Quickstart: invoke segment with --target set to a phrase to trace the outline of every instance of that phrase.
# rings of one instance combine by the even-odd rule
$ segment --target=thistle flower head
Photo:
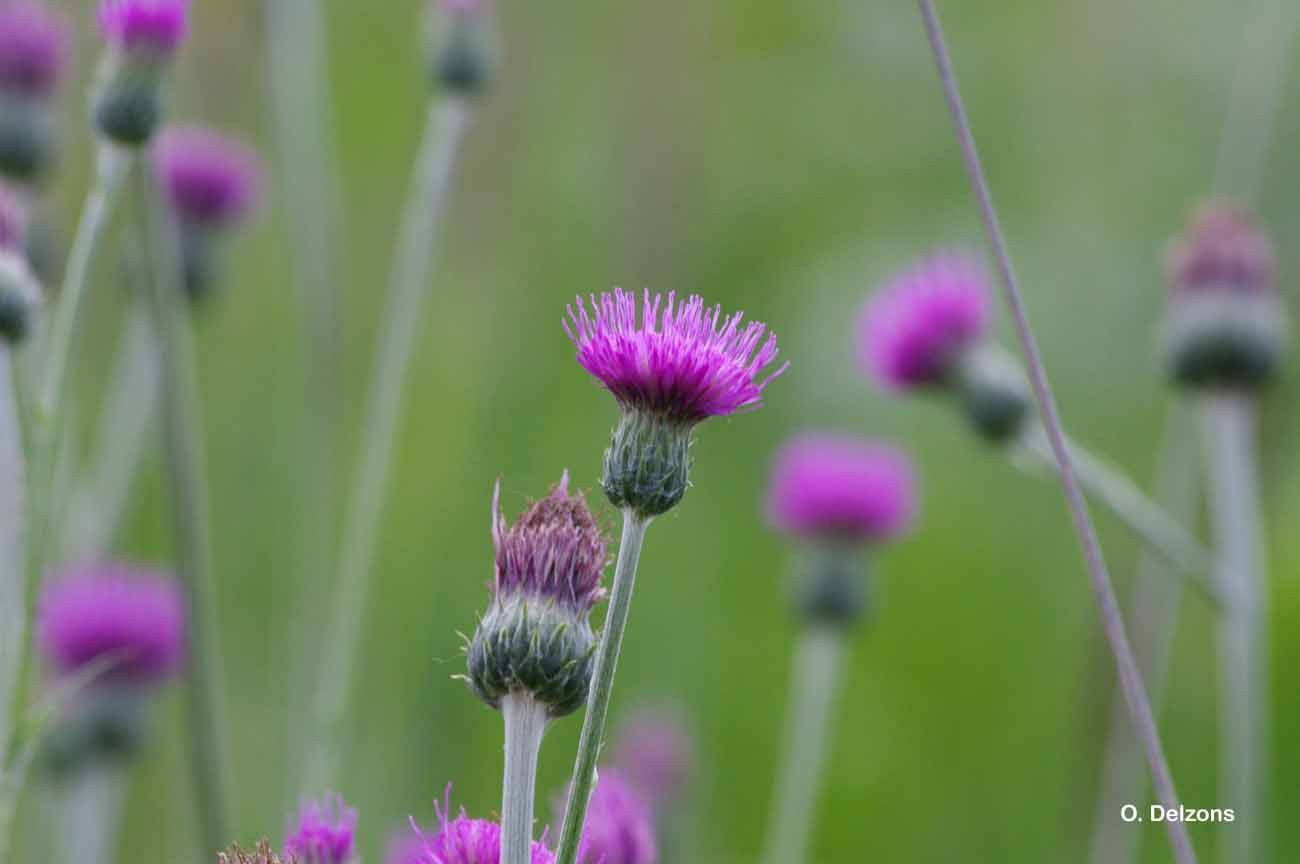
[[[785,444],[774,459],[767,499],[767,511],[772,524],[783,533],[803,539],[827,538],[855,542],[878,542],[893,539],[909,529],[916,508],[913,471],[909,460],[893,447],[847,436],[814,433],[801,435]]]
[[[207,229],[224,228],[244,217],[256,202],[261,172],[257,156],[245,145],[211,130],[196,127],[168,128],[159,137],[152,156],[154,171],[172,209],[184,223]]]
[[[284,862],[272,849],[265,840],[260,842],[252,853],[244,852],[238,845],[232,846],[228,851],[218,853],[218,864],[293,864],[293,862]]]
[[[1257,294],[1274,292],[1275,261],[1272,246],[1267,236],[1244,211],[1227,203],[1213,202],[1201,207],[1194,215],[1184,234],[1172,242],[1167,257],[1167,273],[1170,287],[1175,296],[1203,292]]]
[[[26,213],[17,196],[4,184],[0,184],[0,253],[23,254],[26,241]]]
[[[291,824],[283,847],[286,856],[297,864],[345,864],[354,860],[357,812],[345,805],[341,796],[327,796],[324,802],[307,801],[302,804],[295,821]]]
[[[650,802],[657,805],[677,798],[688,781],[693,755],[691,736],[680,716],[674,711],[662,709],[642,709],[624,720],[615,741],[611,761],[618,773]]]
[[[960,254],[938,252],[896,275],[866,303],[858,325],[858,359],[863,369],[884,391],[895,392],[947,383],[962,355],[985,337],[989,319],[989,289],[980,265]]]
[[[428,864],[427,846],[430,838],[415,824],[396,829],[389,837],[384,858],[385,864]]]
[[[725,318],[720,307],[707,308],[697,295],[679,303],[674,292],[662,297],[645,292],[639,311],[634,294],[618,288],[590,299],[591,309],[581,297],[567,309],[566,332],[577,348],[577,361],[611,393],[625,410],[636,410],[690,426],[705,419],[761,407],[764,387],[785,370],[785,364],[772,371],[778,352],[775,338],[761,322],[744,323],[741,312]]]
[[[450,786],[441,805],[435,802],[435,810],[440,826],[439,831],[427,839],[424,850],[423,864],[499,864],[501,852],[501,830],[499,824],[493,821],[468,818],[463,808],[455,818],[451,817],[450,798]],[[553,864],[554,856],[540,840],[532,845],[530,864]]]
[[[101,32],[105,39],[120,50],[133,53],[140,52],[162,59],[170,57],[187,36],[189,24],[189,0],[100,0],[98,18]]]
[[[108,681],[139,685],[158,684],[181,669],[185,653],[186,617],[183,597],[175,580],[122,564],[76,565],[55,576],[43,590],[38,609],[38,635],[42,651],[58,673],[71,673],[100,658],[113,656],[113,664],[103,677]]]
[[[67,29],[63,19],[35,0],[13,0],[0,5],[0,90],[35,97],[47,97],[56,86],[66,64],[68,41]]]
[[[616,770],[603,770],[600,775],[591,799],[578,854],[578,864],[656,864],[658,859],[652,810],[647,802]]]

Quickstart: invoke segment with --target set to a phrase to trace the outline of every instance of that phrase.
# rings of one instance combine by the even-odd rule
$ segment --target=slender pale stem
[[[810,628],[803,633],[797,645],[793,664],[782,757],[777,777],[773,807],[768,823],[769,836],[763,860],[766,864],[801,864],[807,860],[817,795],[830,737],[831,715],[839,684],[844,647],[842,629],[822,626]]]
[[[347,704],[351,690],[369,588],[371,567],[406,375],[412,352],[416,330],[425,309],[438,227],[443,212],[458,149],[468,118],[469,105],[453,96],[431,107],[402,226],[396,264],[370,387],[357,472],[350,492],[333,607],[316,688],[314,709],[310,718],[304,789],[316,789],[327,783],[337,770]]]
[[[1133,531],[1147,547],[1162,556],[1172,567],[1159,570],[1166,578],[1186,580],[1220,611],[1232,601],[1213,577],[1213,556],[1183,524],[1143,492],[1132,479],[1114,466],[1075,442],[1069,442],[1069,449],[1080,485]],[[1041,426],[1034,424],[1020,443],[1022,452],[1027,454],[1035,467],[1055,469],[1055,458],[1048,438]]]
[[[505,754],[501,819],[502,842],[500,864],[529,864],[531,856],[537,766],[540,745],[548,723],[547,706],[537,701],[529,693],[509,693],[502,699],[501,706],[505,730]]]
[[[1094,864],[1125,864],[1137,856],[1141,833],[1136,826],[1121,819],[1121,807],[1144,801],[1146,787],[1140,746],[1122,697],[1113,699],[1089,860]],[[1157,710],[1161,703],[1183,590],[1182,581],[1172,578],[1170,561],[1147,546],[1140,551],[1129,610],[1129,631],[1134,635],[1134,650]],[[1171,407],[1165,418],[1155,485],[1159,502],[1174,518],[1185,524],[1195,518],[1199,496],[1198,452],[1193,427],[1181,404]]]
[[[1064,493],[1081,546],[1101,620],[1116,663],[1118,675],[1149,765],[1160,804],[1177,809],[1180,805],[1142,678],[1133,656],[1101,546],[1075,472],[1065,434],[1036,341],[1031,330],[1009,249],[1001,228],[945,42],[933,0],[917,0],[966,167],[978,204],[988,241],[996,261],[1006,301],[1014,321],[1038,407],[1057,462]],[[1164,823],[1178,864],[1188,864],[1197,860],[1188,832],[1182,821],[1171,820]]]
[[[112,864],[116,860],[115,851],[125,791],[125,778],[121,766],[114,764],[96,764],[85,768],[66,780],[66,785],[61,791],[61,829],[59,833],[60,858],[63,864]]]
[[[185,586],[188,607],[190,656],[186,685],[189,745],[204,856],[214,854],[228,842],[227,778],[229,763],[222,712],[220,654],[217,642],[215,592],[213,584],[209,510],[196,363],[190,322],[180,286],[174,227],[164,222],[144,172],[140,172],[140,210],[150,234],[155,273],[149,293],[161,363],[162,425],[167,479],[172,500],[178,571]]]
[[[614,677],[630,609],[637,567],[650,517],[639,516],[629,509],[624,511],[623,529],[607,616],[599,644],[588,701],[567,800],[561,837],[556,860],[557,864],[574,864],[592,790],[612,694]]]
[[[16,713],[24,642],[27,628],[26,605],[24,601],[26,555],[24,546],[25,466],[17,396],[18,383],[10,347],[0,346],[0,742],[8,742]],[[0,753],[0,780],[4,774],[4,755]]]
[[[1224,393],[1203,397],[1202,423],[1207,471],[1207,496],[1214,540],[1221,564],[1220,577],[1240,600],[1230,613],[1219,621],[1220,805],[1234,808],[1237,820],[1230,831],[1220,832],[1219,858],[1226,864],[1269,860],[1266,825],[1268,817],[1269,713],[1270,708],[1267,600],[1267,582],[1262,553],[1262,525],[1255,437],[1256,417],[1254,401],[1248,394]]]

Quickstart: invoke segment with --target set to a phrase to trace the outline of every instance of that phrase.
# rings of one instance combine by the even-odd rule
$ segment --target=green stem
[[[116,764],[97,764],[86,767],[73,777],[67,778],[61,791],[62,822],[58,840],[63,864],[113,864],[125,792],[125,777],[122,767]]]
[[[151,234],[155,271],[150,293],[153,322],[161,359],[162,427],[168,481],[173,505],[178,570],[186,589],[189,620],[190,667],[185,685],[193,778],[204,856],[213,855],[229,841],[226,773],[229,767],[222,711],[220,655],[217,645],[215,593],[212,581],[212,555],[196,364],[190,323],[182,299],[172,226],[165,224],[155,204],[146,174],[140,173],[140,211]]]
[[[0,346],[0,745],[9,742],[11,726],[15,721],[27,625],[26,605],[23,601],[25,588],[24,511],[25,466],[17,398],[18,385],[11,347]],[[0,754],[0,782],[5,778],[5,752]]]
[[[501,818],[502,835],[500,864],[529,864],[531,857],[537,765],[540,745],[548,723],[548,708],[527,693],[514,691],[500,701],[505,733],[505,756]]]
[[[614,677],[630,609],[637,567],[647,528],[652,520],[626,508],[608,613],[599,645],[588,702],[569,790],[556,864],[574,864],[591,793],[594,786],[597,765],[612,694]]]
[[[768,864],[802,864],[806,861],[819,783],[827,749],[832,709],[840,677],[844,645],[842,629],[815,625],[804,632],[797,646],[792,670],[790,702],[788,706],[782,759],[775,788],[776,792],[768,824],[769,835],[762,860]]]
[[[397,258],[369,393],[359,460],[349,502],[340,557],[340,569],[315,692],[303,786],[305,790],[318,790],[336,774],[342,746],[342,729],[352,686],[369,586],[370,573],[407,370],[413,350],[416,330],[426,304],[437,230],[446,199],[459,144],[468,120],[469,105],[458,97],[449,97],[431,107],[402,226]]]

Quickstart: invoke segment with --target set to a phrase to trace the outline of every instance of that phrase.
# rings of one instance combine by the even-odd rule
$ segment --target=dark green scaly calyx
[[[621,509],[629,508],[644,517],[658,516],[668,511],[680,501],[689,485],[690,453],[693,423],[634,408],[626,408],[613,432],[611,443],[604,456],[602,486],[610,502]]]
[[[450,13],[446,15],[432,55],[431,72],[432,78],[449,92],[466,96],[474,95],[481,91],[490,79],[494,63],[493,41],[488,16],[480,10]]]
[[[95,127],[110,141],[127,148],[139,148],[149,141],[163,117],[163,64],[148,57],[126,55],[112,60],[105,66],[94,92],[92,111]]]
[[[80,696],[76,705],[51,729],[44,742],[42,755],[46,769],[56,776],[70,775],[89,765],[104,762],[118,762],[128,760],[138,752],[147,734],[147,695],[136,688],[102,685],[91,687]]]
[[[794,606],[800,619],[807,624],[846,628],[859,623],[866,613],[868,604],[867,576],[858,545],[831,541],[814,544],[807,552],[796,575],[793,593]]]
[[[1162,337],[1164,362],[1170,376],[1177,384],[1193,388],[1257,389],[1269,383],[1274,376],[1285,348],[1286,334],[1283,308],[1274,296],[1225,291],[1217,294],[1178,296],[1172,304]]]
[[[495,597],[468,645],[468,681],[475,694],[491,707],[499,708],[502,697],[512,692],[525,692],[547,706],[551,717],[556,718],[572,713],[585,703],[592,675],[596,642],[586,611],[579,611],[551,599],[517,595]]]
[[[1022,432],[1024,421],[1030,415],[1031,399],[1028,383],[1021,369],[1014,359],[997,347],[986,345],[968,351],[957,368],[952,380],[954,389],[962,412],[970,426],[985,440],[998,444],[1013,440]]]
[[[33,328],[41,303],[39,286],[22,256],[11,252],[0,252],[0,337],[11,345],[23,342]]]
[[[53,118],[46,100],[20,94],[0,94],[0,174],[15,180],[26,182],[39,178],[54,161],[56,153],[56,138]]]

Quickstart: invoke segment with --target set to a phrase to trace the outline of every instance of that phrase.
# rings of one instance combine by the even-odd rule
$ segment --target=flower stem
[[[548,723],[547,706],[535,700],[529,693],[510,693],[502,699],[501,706],[505,729],[505,761],[503,777],[501,864],[529,864],[531,856],[537,766],[540,745]]]
[[[113,864],[119,824],[124,801],[125,777],[121,767],[115,764],[96,764],[85,768],[66,780],[61,797],[62,822],[59,834],[60,857],[63,864]]]
[[[1089,859],[1094,864],[1125,864],[1134,860],[1139,850],[1140,832],[1121,818],[1121,808],[1145,798],[1140,746],[1122,697],[1113,699]],[[1157,710],[1162,698],[1184,585],[1172,576],[1170,562],[1150,547],[1143,547],[1139,556],[1129,612],[1129,630],[1134,634],[1134,650]],[[1195,437],[1179,403],[1170,408],[1165,419],[1156,482],[1157,498],[1172,516],[1184,524],[1195,518],[1199,494],[1199,475]]]
[[[24,498],[25,468],[17,394],[18,383],[10,347],[0,347],[0,744],[9,742],[11,728],[18,710],[17,699],[22,672],[23,645],[26,640],[27,618],[25,602]],[[0,779],[4,774],[4,756],[0,754]]]
[[[614,677],[631,604],[637,567],[645,537],[651,518],[640,516],[626,508],[608,613],[598,648],[592,683],[567,800],[556,864],[575,864],[579,843],[592,790],[612,692]]]
[[[174,235],[156,206],[146,173],[140,172],[140,211],[150,235],[154,272],[149,296],[161,362],[162,426],[167,475],[172,501],[178,570],[186,589],[189,624],[190,666],[186,680],[186,696],[195,801],[199,814],[204,855],[214,854],[229,841],[226,774],[229,765],[222,711],[220,654],[217,645],[215,593],[212,580],[212,555],[196,364],[190,322],[182,300]]]
[[[767,864],[801,864],[806,861],[819,783],[830,735],[831,711],[838,687],[844,650],[842,628],[814,626],[803,633],[797,646],[792,670],[790,703],[787,710],[784,750],[775,788],[776,792],[769,821],[769,834],[763,860]]]
[[[338,581],[315,692],[305,768],[304,789],[319,789],[336,773],[341,749],[341,735],[353,679],[370,580],[370,572],[405,380],[417,326],[423,316],[436,237],[462,135],[469,119],[469,105],[458,97],[449,97],[431,107],[402,226],[394,274],[370,387],[361,451],[344,528]]]
[[[1204,397],[1202,417],[1211,523],[1221,568],[1220,577],[1238,599],[1231,612],[1220,620],[1219,648],[1220,752],[1220,800],[1223,806],[1232,807],[1238,816],[1232,831],[1221,834],[1220,859],[1225,862],[1269,861],[1266,826],[1268,810],[1269,665],[1267,615],[1267,580],[1261,552],[1262,531],[1255,438],[1256,414],[1251,395],[1224,392]]]
[[[1105,634],[1115,658],[1119,679],[1147,758],[1158,800],[1166,807],[1177,809],[1180,805],[1147,694],[1131,648],[1095,528],[1073,467],[1071,454],[1036,341],[1032,333],[1008,247],[999,222],[935,8],[932,0],[917,0],[967,170],[978,204],[988,241],[998,267],[1006,301],[1012,314],[1033,390],[1058,467],[1063,490],[1083,552]],[[1165,825],[1177,864],[1189,864],[1197,859],[1187,829],[1180,820],[1166,820]]]

